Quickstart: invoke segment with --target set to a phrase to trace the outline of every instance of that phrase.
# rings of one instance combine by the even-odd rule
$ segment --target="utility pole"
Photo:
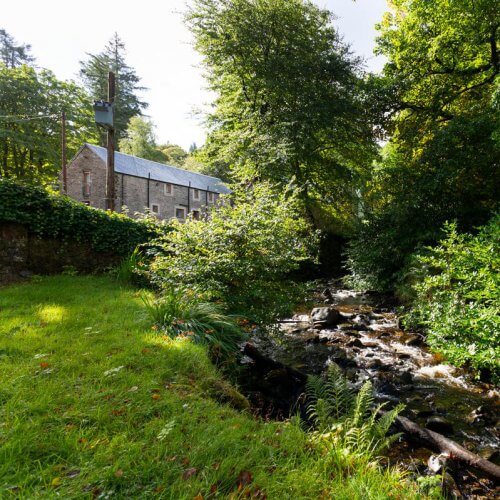
[[[61,153],[62,175],[62,188],[63,194],[67,194],[67,171],[66,148],[66,115],[64,111],[62,111],[61,116]]]
[[[106,193],[106,208],[111,211],[115,211],[115,176],[114,161],[115,139],[115,134],[114,121],[112,126],[108,128],[107,133],[107,170]],[[108,74],[108,102],[113,105],[115,98],[115,74],[111,70]]]

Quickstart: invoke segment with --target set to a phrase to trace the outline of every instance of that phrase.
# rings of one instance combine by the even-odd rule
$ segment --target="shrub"
[[[314,376],[308,378],[307,389],[308,405],[307,412],[314,425],[314,431],[315,441],[325,448],[326,453],[343,454],[345,458],[358,459],[364,460],[373,458],[399,438],[398,434],[387,436],[390,427],[403,407],[399,405],[395,408],[380,415],[381,410],[385,404],[375,407],[371,382],[367,381],[357,393],[349,387],[349,383],[337,365],[331,364],[328,370],[326,379]]]
[[[63,241],[85,242],[89,244],[94,251],[122,255],[126,255],[132,252],[138,244],[144,243],[157,236],[168,229],[168,225],[164,223],[159,223],[151,219],[135,220],[121,214],[108,212],[87,206],[68,197],[50,193],[42,188],[0,178],[0,222],[14,222],[24,225],[30,233],[42,238],[57,239]]]
[[[500,354],[500,319],[498,315],[498,306],[500,299],[499,273],[500,263],[500,216],[497,215],[475,235],[458,233],[456,224],[445,224],[446,237],[437,247],[428,248],[427,252],[416,256],[414,272],[418,279],[413,286],[415,294],[412,311],[406,320],[407,324],[414,326],[419,325],[424,327],[428,335],[428,341],[431,346],[442,353],[454,364],[461,365],[468,363],[476,369],[490,369],[498,379]]]
[[[233,193],[234,205],[226,201],[211,212],[209,217],[204,221],[189,220],[184,224],[174,223],[175,231],[162,241],[151,266],[151,280],[160,288],[172,288],[180,284],[203,293],[208,300],[221,300],[228,305],[231,312],[243,315],[255,321],[269,321],[280,315],[287,314],[297,299],[298,289],[287,275],[298,268],[303,261],[311,258],[317,240],[316,233],[302,217],[302,211],[297,193],[290,188],[278,193],[268,185],[262,185],[247,189],[240,189]]]
[[[166,291],[158,298],[153,299],[144,295],[143,300],[148,314],[159,331],[173,338],[179,336],[190,337],[195,342],[209,346],[213,354],[227,354],[237,351],[238,343],[243,337],[242,332],[236,323],[236,318],[225,314],[222,305],[202,301],[191,292],[185,289],[171,289]]]

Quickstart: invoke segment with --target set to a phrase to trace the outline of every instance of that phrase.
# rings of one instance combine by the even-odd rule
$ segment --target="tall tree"
[[[162,162],[166,161],[166,157],[157,146],[153,123],[149,120],[139,116],[133,116],[130,120],[126,133],[120,144],[120,151],[145,159]]]
[[[460,229],[469,231],[486,222],[498,206],[500,186],[500,106],[499,51],[500,4],[498,0],[392,0],[390,10],[380,24],[379,51],[388,58],[383,77],[377,82],[381,104],[380,115],[390,116],[388,129],[392,137],[365,197],[364,218],[350,251],[350,263],[355,275],[369,277],[367,286],[391,288],[404,277],[413,253],[418,246],[434,244],[440,237],[442,224],[448,220],[457,220]]]
[[[84,85],[95,100],[106,99],[107,93],[108,71],[114,71],[116,78],[115,118],[116,138],[118,143],[126,134],[127,127],[131,118],[140,115],[148,105],[139,96],[146,88],[139,85],[140,79],[135,70],[126,63],[125,56],[125,45],[116,32],[100,54],[87,54],[89,59],[80,62],[80,76]],[[105,146],[105,134],[101,132],[101,144]]]
[[[17,68],[8,68],[4,65],[0,64],[0,156],[0,176],[34,181],[46,184],[55,182],[61,167],[61,128],[60,117],[63,109],[67,116],[67,140],[68,156],[74,154],[83,142],[95,140],[97,135],[89,96],[82,88],[71,82],[60,81],[50,71],[44,70],[38,72],[33,68],[25,65]]]
[[[301,187],[311,216],[319,205],[341,212],[352,212],[353,182],[362,175],[364,167],[370,164],[375,151],[370,117],[365,112],[358,60],[353,58],[333,27],[331,13],[318,7],[308,0],[196,0],[187,15],[187,22],[195,36],[197,49],[203,56],[210,88],[217,94],[214,110],[208,120],[211,130],[205,148],[205,156],[209,161],[230,169],[234,177],[245,180],[266,179],[286,184],[293,176]]]
[[[27,44],[18,44],[12,36],[4,29],[0,29],[0,60],[7,68],[14,68],[24,64],[30,64],[34,62],[35,58],[30,54],[31,50],[31,45]]]

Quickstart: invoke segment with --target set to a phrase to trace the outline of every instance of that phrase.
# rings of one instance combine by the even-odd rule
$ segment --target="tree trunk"
[[[497,465],[464,448],[457,443],[436,432],[421,427],[407,418],[399,415],[396,420],[396,425],[405,433],[411,437],[416,439],[434,451],[448,455],[451,460],[457,461],[481,471],[496,480],[500,480],[500,466]]]

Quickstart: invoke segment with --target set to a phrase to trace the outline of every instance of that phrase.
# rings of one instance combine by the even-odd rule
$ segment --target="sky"
[[[6,29],[18,42],[30,44],[38,66],[52,70],[59,79],[78,79],[79,61],[86,58],[86,53],[99,53],[114,32],[118,32],[127,47],[127,63],[135,68],[142,80],[141,84],[149,89],[143,96],[150,106],[146,112],[156,126],[156,134],[159,143],[176,143],[187,149],[194,141],[200,146],[204,141],[203,112],[210,103],[211,95],[207,90],[200,65],[201,59],[192,46],[192,39],[181,18],[187,0],[87,0],[80,2],[65,0],[19,0],[7,2],[2,8],[0,27]],[[380,71],[384,60],[373,55],[376,33],[374,25],[380,20],[386,8],[386,0],[313,0],[321,7],[326,7],[337,15],[335,25],[356,54],[365,58],[367,68],[373,71]]]

